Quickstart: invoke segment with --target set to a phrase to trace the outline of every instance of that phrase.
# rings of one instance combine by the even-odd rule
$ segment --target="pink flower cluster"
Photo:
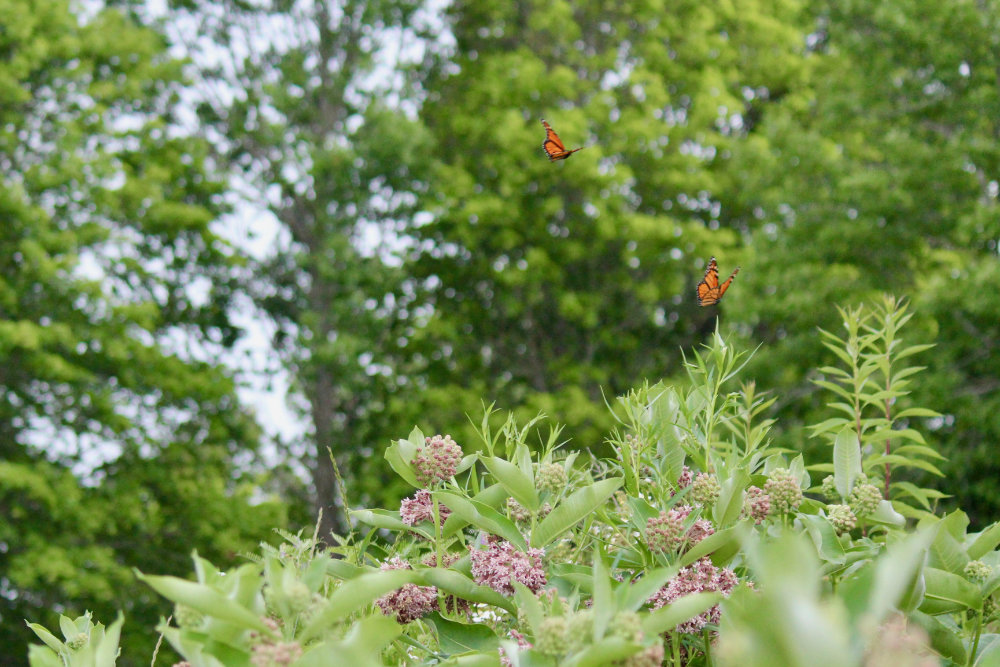
[[[728,597],[739,581],[731,569],[715,567],[709,558],[704,557],[689,567],[681,569],[676,576],[649,599],[652,609],[658,609],[690,594],[709,591],[717,591]],[[677,626],[676,631],[681,633],[698,634],[707,623],[718,624],[720,617],[720,605],[715,605],[707,611]]]
[[[647,544],[652,551],[664,552],[673,551],[687,545],[689,548],[714,533],[713,525],[706,519],[697,519],[685,532],[683,527],[685,521],[693,509],[690,505],[682,505],[664,512],[662,510],[660,515],[649,519],[646,526]]]
[[[684,465],[681,473],[677,481],[677,488],[675,492],[671,492],[671,496],[680,491],[692,485],[694,476],[691,470],[688,466]]]
[[[400,512],[401,520],[407,525],[412,526],[423,521],[429,521],[433,523],[433,501],[429,490],[418,490],[413,498],[406,498],[401,501]],[[439,510],[440,520],[442,525],[450,514],[450,510],[439,502]]]
[[[744,503],[743,514],[754,519],[756,524],[760,524],[769,516],[771,508],[770,497],[764,490],[756,486],[752,486],[747,489]]]
[[[425,440],[426,446],[418,449],[412,463],[418,482],[423,486],[429,486],[436,482],[449,480],[456,472],[458,466],[462,459],[463,453],[461,449],[450,435],[436,435],[432,438],[428,436]]]
[[[405,584],[400,588],[376,599],[376,603],[385,615],[395,615],[397,622],[401,624],[405,624],[418,619],[438,608],[437,589],[432,586],[418,586],[414,584]],[[383,571],[403,569],[413,569],[410,564],[397,556],[380,566]]]
[[[533,593],[537,593],[546,583],[546,577],[542,565],[542,557],[544,553],[541,549],[529,549],[526,553],[518,550],[509,542],[493,538],[490,542],[488,549],[484,550],[470,545],[471,570],[474,580],[481,585],[485,585],[504,595],[513,595],[515,591],[513,583],[518,581],[529,588]]]

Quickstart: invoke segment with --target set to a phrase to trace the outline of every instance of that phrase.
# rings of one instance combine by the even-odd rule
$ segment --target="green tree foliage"
[[[733,123],[752,95],[793,87],[803,76],[801,19],[795,2],[715,3],[636,2],[616,5],[512,0],[492,3],[454,2],[446,13],[456,46],[438,53],[428,68],[423,119],[434,137],[439,166],[428,203],[435,221],[411,231],[419,241],[414,271],[428,284],[434,311],[421,336],[428,362],[431,414],[446,414],[455,425],[483,394],[507,407],[563,414],[582,445],[595,444],[608,423],[602,393],[617,395],[641,377],[680,374],[679,349],[713,330],[716,311],[697,307],[692,295],[709,256],[716,255],[725,269],[736,264],[743,229],[721,210],[722,196],[734,187],[734,174],[725,168],[742,136]],[[549,164],[541,150],[543,116],[570,147],[586,146],[563,163]]]
[[[400,109],[400,101],[412,100],[401,68],[383,58],[400,56],[385,46],[386,40],[413,41],[418,2],[411,0],[282,3],[278,6],[211,2],[172,2],[176,33],[194,21],[201,27],[197,37],[208,41],[208,53],[190,33],[185,47],[199,66],[200,118],[216,150],[221,168],[234,174],[250,205],[268,210],[282,230],[273,252],[255,265],[248,288],[276,328],[274,346],[305,402],[309,427],[303,461],[312,479],[313,510],[323,510],[322,534],[344,527],[334,471],[327,452],[329,447],[359,494],[381,493],[381,473],[361,474],[373,447],[387,445],[390,435],[383,427],[386,411],[401,408],[411,421],[414,410],[391,400],[408,378],[407,356],[399,348],[405,345],[415,290],[395,257],[399,231],[411,221],[420,189],[425,139],[418,125]]]
[[[279,503],[248,506],[253,487],[234,475],[231,457],[256,443],[257,427],[238,406],[233,379],[208,359],[238,336],[227,315],[232,288],[233,253],[207,227],[220,214],[225,183],[206,175],[206,145],[183,135],[173,114],[182,82],[180,64],[166,55],[164,42],[152,31],[135,26],[117,11],[102,11],[84,20],[62,0],[5,3],[0,40],[0,272],[0,569],[2,580],[0,645],[7,660],[22,660],[29,631],[17,618],[52,623],[54,611],[127,608],[129,617],[151,621],[170,609],[138,588],[131,567],[152,567],[180,572],[192,547],[229,561],[267,535],[268,528],[284,517]],[[120,664],[148,661],[154,636],[135,636]]]
[[[1000,434],[997,300],[998,184],[1000,113],[996,82],[1000,54],[992,47],[1000,17],[1000,7],[990,2],[927,3],[898,0],[891,2],[807,3],[813,27],[803,46],[808,78],[765,108],[750,104],[746,115],[755,119],[737,153],[743,167],[732,189],[739,205],[728,208],[734,224],[753,230],[749,251],[754,263],[740,277],[744,295],[725,304],[757,342],[767,342],[767,350],[757,357],[753,372],[782,396],[777,408],[799,405],[783,414],[787,426],[814,421],[823,399],[798,400],[814,391],[808,370],[830,362],[816,327],[832,330],[837,325],[828,303],[859,303],[883,290],[908,295],[916,306],[916,326],[938,346],[928,358],[929,369],[910,390],[916,403],[949,405],[949,413],[925,422],[949,459],[942,470],[958,483],[950,488],[959,504],[980,520],[995,515],[1000,503],[994,481],[998,473],[994,448]],[[787,445],[802,447],[802,442],[786,436]]]

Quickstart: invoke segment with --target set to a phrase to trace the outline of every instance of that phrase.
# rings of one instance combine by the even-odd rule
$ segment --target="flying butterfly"
[[[700,283],[697,286],[697,295],[699,306],[707,306],[715,304],[719,302],[729,287],[741,267],[736,268],[725,282],[720,284],[717,264],[716,260],[713,256],[710,260],[704,276]]]
[[[543,149],[548,157],[550,161],[563,160],[567,158],[575,152],[583,149],[581,148],[576,148],[568,151],[565,146],[556,133],[543,118],[541,121],[546,131],[546,137],[542,145]]]

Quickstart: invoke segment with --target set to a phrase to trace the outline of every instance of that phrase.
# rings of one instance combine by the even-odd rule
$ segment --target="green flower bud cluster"
[[[764,490],[770,499],[771,511],[776,514],[786,514],[796,509],[802,503],[803,495],[797,479],[788,469],[780,468],[772,471],[765,485]]]
[[[555,616],[544,619],[540,625],[535,640],[535,649],[543,653],[554,655],[561,655],[567,652],[567,637],[568,623],[566,618],[561,616]]]
[[[857,524],[857,518],[848,505],[840,504],[836,504],[827,506],[827,515],[830,522],[834,527],[838,535],[849,532],[855,528]]]
[[[851,509],[857,517],[862,518],[869,516],[875,512],[879,506],[883,498],[880,490],[875,485],[868,483],[861,483],[855,485],[850,495],[849,501]]]
[[[176,604],[174,608],[174,618],[179,628],[194,629],[199,628],[204,621],[204,617],[202,613],[186,605],[180,604]]]
[[[828,475],[823,479],[821,487],[821,493],[828,501],[835,501],[840,499],[839,494],[835,486],[835,479],[833,475]]]
[[[557,493],[563,490],[566,486],[568,482],[568,478],[565,469],[560,465],[553,463],[546,463],[540,465],[536,475],[536,488],[541,491],[549,491],[553,493]]]
[[[719,496],[721,489],[720,483],[715,475],[703,472],[697,475],[693,481],[690,493],[690,497],[694,502],[705,506],[709,506],[715,503]]]
[[[969,561],[965,566],[964,573],[967,579],[972,582],[979,583],[986,581],[992,573],[992,567],[980,560]]]
[[[644,640],[645,636],[644,632],[642,628],[641,619],[637,613],[628,611],[621,611],[612,619],[609,629],[610,634],[621,638],[629,642],[640,643]]]

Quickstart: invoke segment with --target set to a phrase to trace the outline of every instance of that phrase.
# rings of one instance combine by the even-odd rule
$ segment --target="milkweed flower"
[[[713,525],[706,519],[697,519],[686,530],[684,524],[693,509],[690,505],[682,505],[667,511],[661,511],[660,516],[648,519],[646,528],[647,544],[651,551],[667,552],[675,550],[684,546],[692,546],[714,533]]]
[[[770,513],[771,508],[770,497],[760,487],[752,486],[747,489],[743,509],[743,515],[752,518],[756,524],[760,524],[767,518]]]
[[[438,608],[437,589],[432,586],[419,586],[415,584],[405,584],[400,588],[386,594],[376,600],[377,605],[386,616],[394,616],[399,624],[405,624],[418,619]],[[409,570],[413,567],[407,562],[396,556],[389,561],[381,564],[380,569],[384,571],[404,569]]]
[[[433,523],[433,500],[429,490],[418,490],[413,498],[402,499],[400,507],[400,518],[407,525],[412,526],[423,521],[429,521]],[[450,514],[450,510],[445,505],[438,503],[440,519],[442,525]]]
[[[658,609],[688,595],[695,593],[717,591],[728,597],[739,581],[734,572],[727,568],[719,568],[713,565],[709,558],[705,557],[688,567],[682,568],[679,573],[648,600],[653,609]],[[676,626],[677,633],[698,634],[707,623],[718,624],[721,612],[718,604],[701,614]]]
[[[463,455],[462,450],[450,435],[436,435],[425,439],[425,447],[419,448],[412,462],[413,468],[418,481],[423,486],[431,486],[433,483],[450,479],[456,472]]]
[[[541,491],[548,491],[557,493],[567,486],[568,478],[565,469],[561,466],[555,463],[546,463],[540,465],[535,480],[536,488]]]
[[[476,583],[487,586],[504,595],[513,595],[515,591],[513,583],[520,582],[535,594],[546,584],[546,577],[542,565],[543,549],[530,549],[526,552],[520,551],[509,542],[493,538],[486,551],[470,544],[471,572]]]
[[[840,504],[827,506],[827,513],[828,519],[835,529],[838,535],[849,532],[855,528],[857,524],[857,518],[848,505]]]
[[[798,508],[804,498],[797,479],[788,469],[780,468],[772,471],[765,485],[764,490],[770,496],[771,508],[776,514],[786,514]]]
[[[701,505],[708,506],[714,504],[721,492],[721,486],[716,476],[709,473],[702,472],[697,475],[692,482],[690,496],[691,500],[696,503]]]
[[[851,508],[855,515],[862,518],[869,516],[877,510],[883,498],[880,490],[875,485],[868,483],[861,483],[855,485],[850,495],[849,502]]]

